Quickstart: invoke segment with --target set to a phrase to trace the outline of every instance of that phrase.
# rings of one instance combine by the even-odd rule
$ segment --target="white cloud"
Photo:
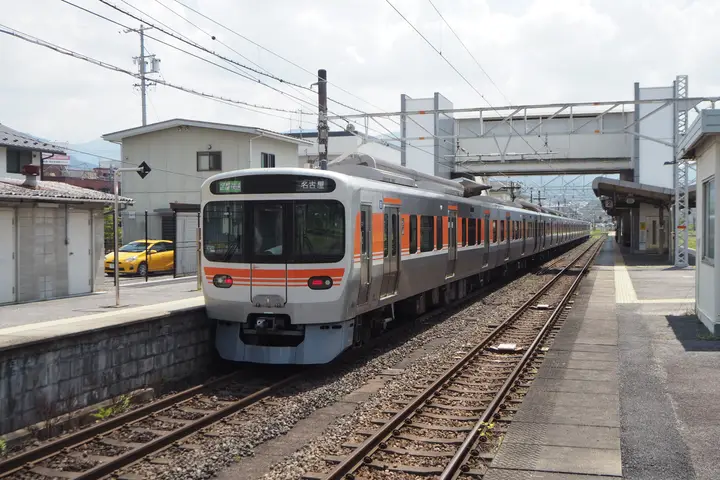
[[[512,103],[630,99],[635,80],[646,86],[669,85],[677,74],[690,74],[690,94],[720,94],[720,82],[713,59],[718,57],[720,6],[713,0],[624,0],[432,0]],[[382,0],[359,2],[318,2],[210,0],[188,0],[191,6],[314,73],[320,67],[328,70],[330,96],[365,111],[377,109],[339,90],[337,85],[385,110],[398,110],[400,93],[418,97],[441,92],[458,106],[482,106],[485,102]],[[133,79],[0,34],[0,56],[4,70],[0,78],[0,122],[48,138],[75,142],[86,141],[108,132],[137,125],[140,121],[140,98]],[[138,34],[117,33],[122,29],[56,0],[0,0],[3,24],[127,69],[133,69],[132,57],[138,55]],[[253,103],[299,110],[301,104],[261,86],[147,39],[147,48],[161,58],[164,79],[192,88]],[[184,9],[172,0],[159,0],[218,38],[214,41],[153,0],[127,0],[195,41],[242,63],[256,62],[278,76],[309,87],[314,77]],[[148,120],[152,122],[173,117],[184,117],[259,125],[280,130],[299,127],[299,115],[284,119],[261,115],[156,86],[149,94]],[[494,106],[507,102],[475,65],[426,0],[392,0],[395,5],[421,30]],[[73,0],[83,6],[136,28],[139,23],[93,0]],[[284,88],[288,93],[314,102],[314,93]],[[311,128],[316,119],[305,115],[305,128]],[[332,103],[329,108],[338,113],[349,111]],[[250,60],[244,60],[222,44],[228,45]],[[301,109],[314,113],[314,107],[304,104]],[[182,48],[198,53],[189,46],[172,41]],[[264,82],[280,87],[279,83],[263,78]],[[149,35],[165,38],[161,33],[150,31]]]

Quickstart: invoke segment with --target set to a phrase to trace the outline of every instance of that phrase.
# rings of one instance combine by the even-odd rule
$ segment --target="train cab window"
[[[477,242],[477,219],[468,219],[468,245],[475,245]]]
[[[223,202],[210,202],[205,206],[203,214],[203,251],[205,256],[209,261],[240,262],[244,255],[244,202],[221,201]]]
[[[443,231],[444,233],[443,216],[437,216],[436,231],[436,246],[437,250],[442,250],[443,246]]]
[[[462,242],[462,246],[466,246],[467,244],[467,224],[468,220],[466,218],[462,218],[461,226],[462,230],[461,238]]]
[[[330,263],[339,261],[343,258],[345,250],[345,218],[343,205],[339,201],[310,200],[294,202],[294,210],[292,227],[294,240],[291,253],[288,261],[299,263]]]
[[[426,252],[434,250],[434,217],[422,215],[420,219],[421,224],[420,227],[420,252]]]
[[[409,246],[409,253],[412,254],[416,253],[418,248],[417,239],[417,215],[411,215],[409,221],[409,233],[410,237]]]

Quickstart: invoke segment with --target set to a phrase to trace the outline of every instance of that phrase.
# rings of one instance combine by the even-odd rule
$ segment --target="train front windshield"
[[[203,248],[206,259],[213,262],[244,263],[334,263],[343,259],[345,247],[345,216],[343,204],[334,200],[299,200],[295,201],[217,201],[206,203],[203,214]]]

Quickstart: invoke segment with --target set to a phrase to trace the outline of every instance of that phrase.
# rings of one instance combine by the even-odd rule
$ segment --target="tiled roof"
[[[25,148],[47,153],[65,154],[66,152],[62,150],[57,146],[46,142],[8,127],[6,125],[0,124],[0,146],[14,147],[19,148]]]
[[[25,180],[5,178],[0,177],[0,199],[4,200],[21,199],[54,200],[62,201],[67,200],[107,203],[114,203],[114,195],[98,191],[75,186],[60,182],[48,181],[38,181],[36,189],[22,185]],[[134,203],[131,198],[121,196],[118,200],[122,203]]]

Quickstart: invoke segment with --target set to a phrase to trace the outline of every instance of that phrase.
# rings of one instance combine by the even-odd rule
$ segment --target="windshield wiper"
[[[241,240],[241,237],[237,237],[236,241],[232,242],[228,247],[227,251],[223,257],[222,262],[226,262],[231,258],[233,257],[240,244]]]

